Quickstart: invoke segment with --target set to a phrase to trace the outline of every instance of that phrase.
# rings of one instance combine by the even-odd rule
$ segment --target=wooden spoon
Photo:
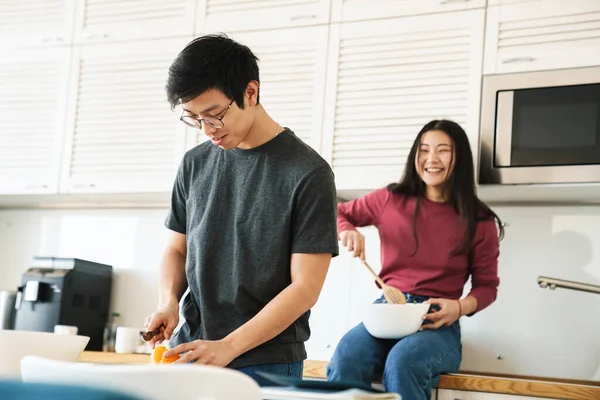
[[[387,303],[394,304],[406,304],[406,299],[403,293],[398,289],[394,287],[385,284],[382,279],[378,276],[365,260],[362,260],[362,262],[365,266],[371,273],[375,279],[381,287],[383,291],[384,298],[386,299]]]

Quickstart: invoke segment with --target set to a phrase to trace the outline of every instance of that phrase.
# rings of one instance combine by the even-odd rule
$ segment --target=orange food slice
[[[181,357],[177,354],[173,356],[164,358],[164,354],[169,350],[164,346],[156,346],[151,355],[151,359],[150,364],[167,364],[172,363],[176,361]]]

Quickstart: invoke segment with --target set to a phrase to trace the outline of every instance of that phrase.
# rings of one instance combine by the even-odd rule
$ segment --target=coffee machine
[[[91,337],[85,350],[102,350],[103,334],[108,318],[112,286],[113,270],[112,266],[74,258],[35,257],[32,266],[22,275],[22,285],[17,289],[15,304],[15,315],[14,330],[53,332],[55,325],[70,325],[78,327],[78,334]]]

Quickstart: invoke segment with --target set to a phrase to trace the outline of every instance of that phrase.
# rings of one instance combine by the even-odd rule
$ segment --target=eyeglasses
[[[190,115],[186,115],[182,114],[180,118],[181,121],[188,126],[202,130],[202,126],[203,122],[215,128],[219,129],[224,127],[223,119],[225,115],[232,105],[234,101],[233,98],[228,106],[215,115],[213,116],[208,116],[204,118],[197,118]],[[216,116],[222,114],[220,118]],[[187,112],[184,109],[183,113]]]

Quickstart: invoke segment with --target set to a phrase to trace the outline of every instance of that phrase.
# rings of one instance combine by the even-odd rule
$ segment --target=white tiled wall
[[[600,285],[600,206],[589,207],[498,207],[494,208],[509,225],[501,249],[500,273],[501,285],[497,302],[476,316],[462,319],[464,353],[462,369],[479,371],[582,379],[592,379],[600,367],[600,295],[558,289],[554,292],[537,287],[537,276],[542,275]],[[141,327],[146,315],[152,312],[156,304],[157,271],[167,232],[163,225],[166,210],[0,210],[0,289],[14,289],[34,255],[77,257],[110,264],[115,267],[115,280],[111,308],[121,313],[123,325]],[[327,359],[331,356],[337,342],[346,331],[360,321],[362,307],[380,295],[370,275],[361,264],[343,252],[332,264],[324,289],[311,317],[312,337],[307,345],[310,359]],[[367,237],[367,259],[375,269],[379,269],[379,243],[376,230],[368,228],[363,230]]]

